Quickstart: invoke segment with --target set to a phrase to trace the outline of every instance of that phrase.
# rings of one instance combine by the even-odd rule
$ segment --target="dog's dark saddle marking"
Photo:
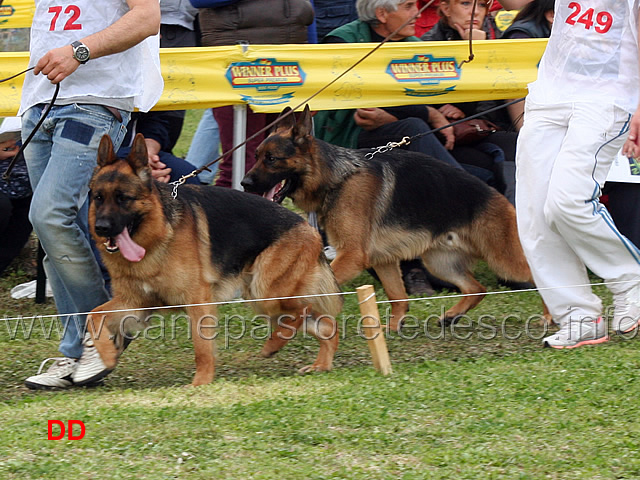
[[[184,185],[177,200],[186,204],[201,205],[208,219],[212,259],[225,274],[239,274],[246,266],[251,264],[262,251],[271,246],[284,234],[303,221],[302,217],[280,206],[258,196],[220,187],[191,187]],[[215,229],[216,225],[226,225],[222,228]],[[171,187],[159,186],[163,189]]]

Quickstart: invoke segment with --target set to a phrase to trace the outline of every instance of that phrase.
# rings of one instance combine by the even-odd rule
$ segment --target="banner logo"
[[[454,57],[436,58],[428,54],[426,55],[415,55],[413,58],[392,60],[388,66],[386,72],[398,82],[416,82],[422,85],[433,85],[438,84],[444,80],[459,80],[461,71],[458,67]]]
[[[253,88],[262,93],[271,92],[271,95],[254,97],[243,95],[244,100],[254,104],[276,104],[286,102],[291,99],[292,93],[278,94],[272,94],[282,87],[295,87],[303,85],[306,77],[305,73],[298,62],[280,62],[272,58],[264,58],[251,62],[234,62],[227,68],[226,77],[233,89]]]
[[[15,12],[15,8],[10,5],[7,5],[3,6],[0,5],[0,24],[8,22],[9,18],[7,17],[11,17]],[[2,3],[0,0],[0,4]]]

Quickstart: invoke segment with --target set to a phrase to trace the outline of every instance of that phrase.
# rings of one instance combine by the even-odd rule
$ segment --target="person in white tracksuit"
[[[602,317],[602,301],[592,291],[586,268],[605,280],[613,294],[615,308],[612,325],[616,332],[629,332],[637,328],[640,318],[640,251],[619,232],[606,209],[598,200],[610,167],[621,148],[628,156],[640,153],[637,142],[640,135],[640,84],[638,39],[639,33],[639,0],[556,0],[555,15],[551,35],[540,65],[537,81],[529,85],[524,121],[517,144],[516,206],[520,238],[538,288],[560,330],[543,340],[546,347],[571,348],[608,341],[607,323]]]

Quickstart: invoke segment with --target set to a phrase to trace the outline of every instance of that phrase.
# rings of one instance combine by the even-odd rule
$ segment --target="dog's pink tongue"
[[[130,236],[127,228],[124,228],[122,232],[116,237],[116,243],[120,251],[124,257],[128,260],[132,262],[137,262],[143,259],[146,252],[144,248],[140,246],[133,241]]]
[[[274,197],[276,192],[280,189],[280,184],[278,183],[268,192],[265,195],[264,193],[264,198],[266,198],[268,200],[272,201]]]

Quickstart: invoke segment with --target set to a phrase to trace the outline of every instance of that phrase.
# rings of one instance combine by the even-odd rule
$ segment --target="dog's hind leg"
[[[320,346],[318,356],[313,364],[301,368],[298,372],[302,374],[314,371],[331,371],[333,359],[339,343],[337,324],[334,318],[329,315],[316,315],[311,309],[310,305],[298,310],[293,309],[293,302],[283,302],[280,315],[271,317],[274,329],[270,337],[265,343],[261,352],[262,357],[270,357],[274,355],[296,336],[300,329],[316,338]]]
[[[515,211],[511,205],[501,195],[497,195],[487,208],[487,214],[482,217],[474,224],[472,235],[481,257],[496,274],[505,279],[514,281],[535,283],[532,276],[528,262],[525,256],[518,236]],[[543,308],[542,323],[553,325],[552,317],[543,301]]]
[[[468,254],[461,251],[437,249],[431,249],[423,255],[423,260],[426,268],[434,275],[457,286],[463,295],[462,299],[452,307],[446,311],[440,321],[446,325],[455,322],[456,318],[466,313],[478,305],[485,295],[486,288],[475,279],[471,272],[471,268],[476,261]]]
[[[339,339],[337,324],[334,318],[329,315],[316,315],[311,312],[304,315],[304,319],[303,328],[305,333],[309,333],[317,339],[320,346],[318,355],[314,363],[298,370],[298,373],[303,374],[310,372],[330,371],[332,368],[333,359],[338,347]]]
[[[402,278],[400,267],[398,262],[393,263],[381,264],[374,265],[373,267],[381,282],[387,296],[391,302],[391,314],[387,328],[393,331],[398,331],[402,321],[409,309],[409,305],[407,301],[403,301],[408,299]]]

